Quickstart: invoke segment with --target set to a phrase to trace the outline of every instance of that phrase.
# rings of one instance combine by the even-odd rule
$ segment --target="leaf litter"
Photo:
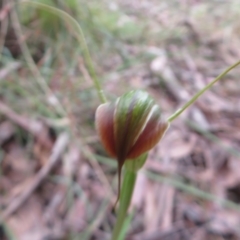
[[[73,112],[67,117],[66,126],[74,122],[70,129],[70,133],[56,126],[55,122],[43,120],[30,111],[16,109],[9,97],[2,95],[0,103],[0,165],[0,216],[1,220],[0,239],[8,240],[12,234],[17,240],[70,239],[108,239],[116,217],[112,207],[115,198],[117,182],[116,169],[113,165],[96,161],[95,156],[104,155],[103,149],[98,142],[95,131],[88,123],[89,119],[93,124],[93,115],[97,103],[94,99],[90,105],[84,103],[89,100],[85,94],[81,100],[72,103],[65,101]],[[205,94],[177,120],[173,123],[160,144],[150,152],[147,163],[139,175],[132,201],[130,212],[135,211],[126,239],[134,240],[227,239],[231,240],[240,239],[240,191],[239,163],[240,154],[239,141],[240,112],[239,83],[237,77],[240,73],[238,67]],[[206,1],[191,1],[190,6],[184,1],[180,1],[177,8],[167,2],[163,3],[156,1],[116,1],[116,6],[137,21],[146,20],[149,35],[154,37],[145,40],[145,46],[127,42],[122,44],[130,56],[137,58],[139,54],[151,54],[151,58],[138,61],[120,71],[116,69],[121,67],[122,59],[116,54],[112,54],[114,61],[107,60],[99,64],[98,69],[106,79],[103,87],[109,92],[109,98],[113,98],[132,88],[144,88],[153,96],[161,107],[165,119],[169,115],[230,64],[240,59],[239,43],[239,22],[235,11],[231,8],[232,14],[226,17],[224,9],[230,7],[224,3],[211,15],[213,4]],[[17,71],[23,78],[27,71],[19,61],[14,61],[5,66],[1,66],[1,81],[12,81]],[[82,59],[78,59],[79,68],[75,73],[80,73],[86,81],[84,86],[76,89],[83,92],[91,89],[92,85]],[[61,84],[56,83],[56,77],[62,74],[62,68],[54,76],[50,85],[55,92],[61,93]],[[197,197],[188,186],[207,193]],[[182,182],[189,191],[185,191],[172,181]],[[71,86],[67,86],[70,90],[75,87],[76,78],[73,73]],[[149,178],[146,172],[162,177],[160,180]],[[233,0],[228,3],[233,6],[238,2]],[[225,200],[235,204],[223,204]],[[86,140],[87,135],[92,141]],[[45,61],[43,57],[41,64]]]

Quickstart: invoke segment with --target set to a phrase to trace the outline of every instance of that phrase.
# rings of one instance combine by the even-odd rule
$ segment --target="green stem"
[[[168,118],[168,122],[172,122],[174,120],[184,111],[191,105],[206,91],[213,86],[214,82],[215,83],[223,77],[230,71],[238,65],[240,64],[240,61],[237,62],[228,68],[218,76],[211,82],[207,85],[201,90],[190,99],[183,107],[178,110]]]
[[[113,231],[111,240],[118,240],[118,238],[121,232],[123,225],[127,212],[131,199],[133,192],[137,176],[137,172],[126,170],[125,174],[124,175],[123,185],[122,186],[120,200],[120,204],[119,208],[117,212],[117,220]]]
[[[76,20],[67,13],[61,10],[51,6],[44,4],[25,0],[25,1],[20,2],[22,3],[40,8],[55,14],[67,22],[71,26],[75,28],[72,30],[76,30],[76,32],[74,32],[74,34],[79,43],[82,47],[84,58],[86,62],[87,66],[87,68],[96,88],[98,92],[99,98],[102,103],[104,103],[107,101],[99,82],[99,81],[95,72],[93,64],[86,41],[85,37],[80,25],[79,24]]]

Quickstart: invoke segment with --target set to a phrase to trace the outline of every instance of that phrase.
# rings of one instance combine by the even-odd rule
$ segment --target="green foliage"
[[[45,36],[52,37],[50,38],[56,39],[59,33],[67,33],[66,25],[64,23],[58,16],[54,14],[43,9],[36,8],[34,11],[33,7],[30,11],[29,8],[21,8],[21,20],[25,25],[29,25],[32,21],[33,22],[37,21],[38,25],[38,30],[40,30],[42,35]],[[76,9],[78,8],[77,1],[75,0],[69,0],[65,1],[59,0],[54,1],[50,0],[39,0],[35,1],[32,2],[35,2],[45,4],[65,11],[72,15],[76,15]]]
[[[95,4],[89,4],[89,10],[93,19],[93,22],[98,26],[100,31],[104,32],[116,37],[118,40],[122,41],[135,42],[139,42],[143,33],[144,29],[144,24],[135,21],[119,10],[112,10],[106,9],[103,5],[94,3]]]

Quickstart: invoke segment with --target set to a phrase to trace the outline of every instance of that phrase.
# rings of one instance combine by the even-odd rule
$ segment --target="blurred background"
[[[112,206],[116,199],[117,185],[116,162],[107,155],[97,137],[94,125],[95,110],[100,103],[83,55],[83,50],[75,38],[72,28],[57,16],[44,10],[21,4],[13,5],[14,1],[0,0],[0,198],[0,240],[108,240],[116,218]],[[44,3],[66,11],[81,24],[97,75],[109,100],[113,100],[127,91],[134,89],[145,89],[161,107],[163,118],[167,118],[191,97],[225,69],[240,59],[240,0],[170,0],[166,1],[150,0],[100,0],[39,0],[35,2]],[[161,142],[150,153],[146,164],[139,174],[123,236],[119,239],[136,240],[231,240],[240,239],[240,98],[240,67],[237,67],[205,94],[173,123]]]

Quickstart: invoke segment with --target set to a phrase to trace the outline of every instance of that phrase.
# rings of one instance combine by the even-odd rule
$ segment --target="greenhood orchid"
[[[155,104],[154,100],[146,92],[139,90],[135,90],[127,93],[118,98],[115,102],[104,103],[99,106],[96,111],[96,127],[102,143],[109,155],[116,159],[118,162],[118,167],[119,187],[120,189],[121,171],[122,167],[125,161],[133,161],[153,148],[159,141],[168,127],[169,123],[161,120],[161,112],[159,106]]]

